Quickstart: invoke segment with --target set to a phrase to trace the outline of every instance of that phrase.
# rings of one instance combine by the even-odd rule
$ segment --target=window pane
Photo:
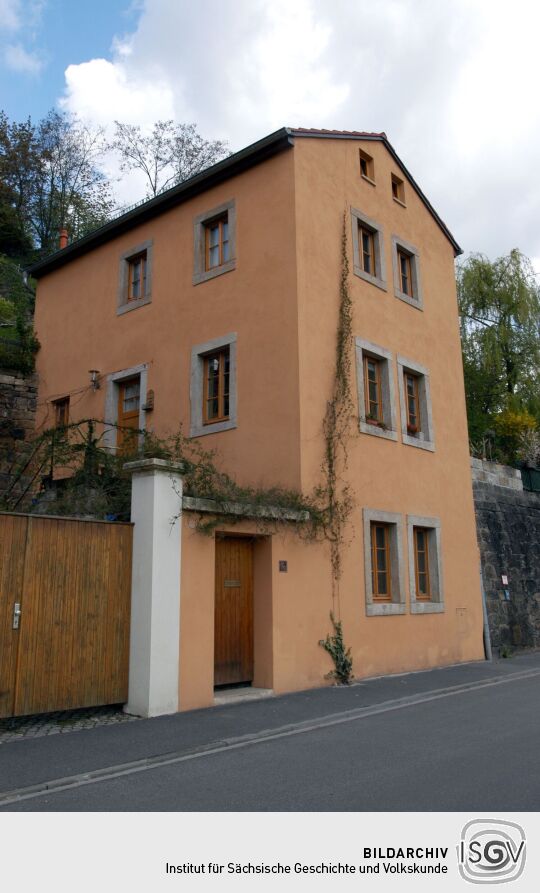
[[[219,402],[217,398],[207,401],[207,417],[210,419],[217,418],[219,414]]]
[[[376,534],[376,545],[378,549],[385,549],[386,543],[385,528],[379,526],[375,528]]]
[[[378,572],[378,595],[387,595],[388,593],[387,578],[387,574]]]
[[[417,529],[416,533],[417,541],[417,548],[420,550],[425,550],[426,544],[426,535],[424,530]]]
[[[427,595],[429,591],[428,588],[428,581],[427,574],[423,572],[419,572],[418,577],[419,593],[423,595]]]
[[[222,262],[224,263],[228,261],[229,259],[229,244],[228,240],[223,242],[222,249]]]
[[[386,560],[386,550],[377,549],[377,571],[387,571]]]
[[[424,551],[418,551],[417,556],[417,562],[419,574],[425,574],[427,569],[426,566],[426,557]]]
[[[219,224],[215,224],[209,227],[209,245],[211,248],[219,245]]]
[[[219,245],[217,245],[209,248],[209,267],[219,266]]]
[[[225,220],[222,223],[222,241],[224,242],[228,241],[228,222],[229,221]]]

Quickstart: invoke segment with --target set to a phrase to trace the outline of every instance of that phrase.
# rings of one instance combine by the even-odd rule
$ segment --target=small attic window
[[[361,176],[374,185],[374,165],[373,158],[361,149],[359,150],[360,162],[360,168]]]
[[[404,181],[392,173],[391,178],[392,195],[395,200],[404,205],[405,205],[405,200]]]

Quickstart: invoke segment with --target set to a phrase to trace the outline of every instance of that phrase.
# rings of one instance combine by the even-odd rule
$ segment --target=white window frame
[[[423,310],[423,296],[420,273],[419,252],[416,247],[399,236],[392,234],[392,258],[394,282],[394,289],[395,297],[403,301],[413,307],[419,310]],[[401,290],[401,279],[398,255],[400,249],[410,257],[411,265],[411,272],[413,296],[408,295]]]
[[[396,410],[393,371],[393,356],[391,352],[367,340],[357,337],[355,341],[357,382],[359,413],[359,428],[362,433],[397,442],[398,438],[396,423]],[[383,408],[383,418],[384,428],[368,423],[367,418],[365,396],[364,363],[364,355],[368,355],[379,361],[381,372],[381,392]]]
[[[402,356],[398,354],[397,361],[398,381],[401,421],[401,430],[403,443],[407,445],[433,452],[435,448],[435,444],[430,383],[430,374],[427,368],[416,362]],[[409,372],[418,378],[418,392],[421,427],[419,432],[415,436],[407,431],[407,408],[404,378],[405,372]]]
[[[197,437],[232,429],[237,427],[237,333],[232,333],[213,339],[193,347],[191,353],[190,401],[191,405],[190,420],[190,437]],[[204,390],[204,359],[208,355],[227,347],[229,348],[229,419],[204,425],[203,412]]]
[[[373,616],[401,615],[406,613],[406,602],[403,563],[403,519],[402,514],[363,508],[364,542],[365,593],[366,615]],[[373,596],[372,581],[371,522],[387,524],[390,526],[390,567],[392,598],[391,602],[380,602]]]
[[[441,524],[439,518],[411,515],[407,515],[407,522],[410,601],[410,609],[412,614],[441,613],[445,612],[442,566],[441,537]],[[414,531],[415,526],[428,530],[428,545],[429,573],[431,600],[417,600],[416,585]]]

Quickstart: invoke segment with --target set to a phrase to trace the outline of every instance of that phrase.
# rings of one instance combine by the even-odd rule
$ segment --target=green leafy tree
[[[29,120],[22,123],[10,122],[4,113],[0,113],[0,179],[3,185],[0,195],[0,233],[2,216],[15,221],[18,229],[32,247],[37,257],[46,254],[58,248],[58,236],[60,228],[67,228],[72,238],[77,238],[105,222],[110,216],[114,204],[109,183],[98,165],[108,148],[103,130],[90,128],[75,117],[53,110],[36,125]]]
[[[473,254],[459,267],[457,276],[466,395],[470,439],[477,448],[488,437],[494,441],[495,457],[515,462],[518,432],[509,437],[503,421],[511,422],[511,415],[497,421],[502,413],[514,413],[512,425],[522,429],[540,418],[540,288],[529,260],[515,248],[509,255],[492,261],[480,254]]]

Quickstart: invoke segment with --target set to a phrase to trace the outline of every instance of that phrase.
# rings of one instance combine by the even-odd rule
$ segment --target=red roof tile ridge
[[[299,134],[303,133],[322,134],[330,135],[330,134],[346,136],[369,137],[378,137],[387,139],[387,136],[385,132],[371,132],[361,131],[343,130],[318,128],[292,127],[288,128],[293,132]]]

